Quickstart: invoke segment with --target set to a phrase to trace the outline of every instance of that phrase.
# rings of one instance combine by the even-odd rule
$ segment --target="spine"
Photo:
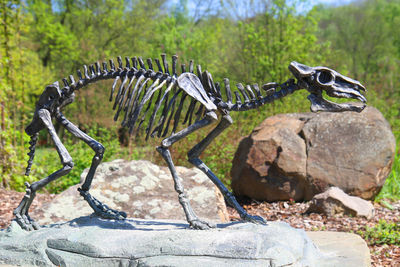
[[[109,60],[109,67],[106,62],[102,62],[102,68],[98,62],[97,62],[89,66],[83,65],[83,73],[79,68],[77,71],[77,82],[73,75],[69,75],[68,79],[66,78],[62,79],[64,86],[62,89],[62,93],[64,97],[68,97],[72,95],[76,89],[78,90],[92,83],[102,80],[113,79],[115,80],[113,85],[110,97],[110,101],[112,101],[115,92],[115,88],[118,80],[125,77],[130,78],[140,75],[144,75],[145,78],[151,78],[153,81],[162,74],[164,80],[169,84],[173,78],[169,73],[167,65],[164,73],[160,67],[158,72],[154,71],[152,66],[151,59],[148,59],[149,68],[146,69],[142,59],[137,60],[137,57],[131,58],[132,66],[129,58],[127,56],[125,66],[123,66],[122,57],[117,57],[118,67],[116,67],[112,59]],[[139,61],[139,66],[137,66],[137,61]],[[117,98],[121,96],[117,94]]]
[[[267,103],[271,103],[288,95],[291,94],[300,89],[297,83],[295,83],[294,79],[290,79],[282,84],[272,83],[264,84],[262,87],[265,92],[266,90],[266,94],[264,97],[256,84],[253,85],[253,88],[256,93],[255,94],[248,84],[245,88],[241,83],[237,84],[237,87],[242,95],[244,99],[243,104],[239,94],[237,91],[234,92],[236,96],[236,103],[232,103],[232,94],[230,90],[229,84],[229,80],[226,79],[224,80],[225,84],[226,94],[228,99],[227,102],[221,100],[216,103],[217,107],[224,110],[233,111],[243,111],[248,110],[255,109]],[[280,88],[280,90],[276,89]]]

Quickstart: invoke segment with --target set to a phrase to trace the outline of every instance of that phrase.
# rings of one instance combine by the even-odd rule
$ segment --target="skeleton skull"
[[[300,87],[307,89],[311,94],[307,97],[311,102],[311,112],[324,111],[336,112],[349,111],[354,111],[361,112],[365,107],[366,97],[361,93],[366,91],[365,87],[359,82],[343,75],[335,71],[325,67],[311,67],[292,61],[289,66],[289,69],[297,79]],[[327,100],[322,97],[323,90],[329,96],[339,98],[345,98],[356,99],[362,102],[362,105],[357,105],[348,103],[342,104],[335,103]]]

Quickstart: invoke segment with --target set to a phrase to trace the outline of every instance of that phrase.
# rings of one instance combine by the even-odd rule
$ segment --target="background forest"
[[[312,66],[321,65],[330,67],[345,75],[361,81],[368,89],[368,104],[379,109],[390,123],[399,145],[400,130],[400,0],[374,0],[356,1],[346,5],[336,6],[316,5],[311,10],[309,1],[261,0],[248,1],[222,0],[218,1],[118,0],[84,0],[10,1],[0,0],[0,181],[2,187],[20,190],[24,189],[23,183],[26,179],[30,182],[40,179],[61,167],[57,154],[44,130],[41,134],[30,178],[23,177],[27,159],[29,137],[24,133],[24,129],[31,120],[36,102],[46,85],[74,73],[83,65],[123,56],[159,57],[160,53],[177,54],[180,62],[187,62],[192,59],[213,74],[214,80],[221,81],[225,77],[229,77],[232,88],[236,82],[249,83],[283,82],[291,76],[286,66],[293,60]],[[158,164],[163,164],[154,148],[160,140],[152,140],[146,144],[142,138],[130,138],[113,120],[112,106],[108,101],[110,83],[97,83],[77,93],[76,101],[65,109],[64,114],[83,130],[103,143],[106,147],[105,162],[116,158],[135,159],[149,159]],[[267,117],[278,113],[305,112],[310,109],[306,94],[298,93],[252,112],[232,113],[235,123],[218,138],[203,155],[204,160],[222,179],[229,186],[229,173],[233,156],[241,137],[248,135],[254,127]],[[82,170],[90,165],[93,153],[90,148],[56,126],[59,134],[73,158],[76,166],[69,175],[50,185],[46,190],[53,192],[59,192],[79,181]],[[400,159],[397,155],[393,170],[379,197],[400,198]],[[187,166],[186,153],[201,138],[201,134],[194,134],[171,149],[177,164]]]

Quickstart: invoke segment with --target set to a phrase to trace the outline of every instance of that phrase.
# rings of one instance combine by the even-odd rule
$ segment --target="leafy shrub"
[[[385,184],[379,194],[374,201],[378,201],[384,199],[391,199],[393,200],[400,199],[400,155],[396,153],[392,169],[392,171],[388,177],[385,182]]]
[[[400,223],[391,222],[387,222],[384,220],[380,220],[378,224],[372,227],[366,227],[366,231],[358,231],[358,235],[359,234],[371,245],[383,244],[387,244],[400,245]]]

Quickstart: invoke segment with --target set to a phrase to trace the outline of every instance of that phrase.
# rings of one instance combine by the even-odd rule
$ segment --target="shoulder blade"
[[[182,89],[189,95],[195,99],[200,102],[205,106],[207,110],[216,110],[217,108],[216,106],[207,95],[204,88],[199,79],[196,75],[192,73],[187,72],[180,75],[177,80],[178,86]]]

